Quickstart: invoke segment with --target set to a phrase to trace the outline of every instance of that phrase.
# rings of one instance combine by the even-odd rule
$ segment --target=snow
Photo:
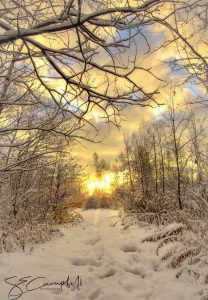
[[[173,223],[166,226],[166,227],[161,230],[158,231],[158,230],[151,235],[145,238],[144,241],[157,241],[159,239],[165,238],[165,237],[173,235],[178,232],[182,232],[181,231],[186,228],[185,227],[182,223]]]
[[[152,234],[152,230],[137,225],[124,229],[118,221],[119,212],[114,210],[104,209],[82,211],[84,222],[77,226],[61,228],[63,235],[52,240],[44,244],[36,246],[32,249],[28,249],[25,253],[18,252],[14,253],[5,253],[0,255],[0,276],[1,280],[0,289],[0,299],[4,300],[8,299],[8,294],[12,287],[4,281],[6,278],[16,275],[19,279],[25,276],[32,276],[31,279],[40,276],[46,277],[43,282],[55,282],[65,281],[69,274],[70,282],[75,280],[79,276],[82,281],[82,285],[78,291],[75,285],[69,288],[65,286],[61,290],[54,286],[50,289],[39,289],[25,293],[18,299],[27,300],[99,300],[144,300],[148,299],[153,300],[191,300],[200,299],[198,292],[200,289],[193,278],[187,277],[176,279],[176,271],[167,267],[167,263],[162,261],[156,254],[157,243],[147,242],[142,242],[146,236]],[[20,289],[25,291],[24,283]],[[9,297],[13,300],[16,297]]]

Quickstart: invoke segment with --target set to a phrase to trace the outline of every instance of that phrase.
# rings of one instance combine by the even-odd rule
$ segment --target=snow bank
[[[19,299],[26,300],[95,300],[144,300],[148,299],[153,300],[195,300],[200,298],[198,292],[200,289],[192,278],[185,278],[177,279],[175,275],[175,270],[168,269],[165,263],[156,254],[157,243],[143,243],[144,237],[153,233],[146,228],[140,228],[136,225],[125,230],[120,226],[115,225],[118,218],[118,211],[103,209],[84,211],[82,214],[85,222],[73,228],[62,228],[63,236],[54,239],[42,245],[38,246],[31,252],[21,253],[0,254],[1,281],[0,290],[0,299],[4,300],[8,299],[8,294],[11,289],[13,287],[5,282],[5,278],[12,276],[17,276],[13,282],[25,276],[32,276],[27,281],[40,276],[47,278],[39,279],[38,283],[42,282],[57,283],[66,281],[68,274],[70,283],[76,283],[68,287],[64,284],[61,291],[59,285],[52,285],[47,289],[38,289],[26,292],[26,283],[19,285],[24,293]],[[169,228],[166,228],[166,232],[173,232],[179,229],[181,225],[175,225]],[[37,282],[34,281],[32,286],[37,288]],[[13,292],[17,293],[20,291],[16,288]],[[78,278],[80,285],[78,290]],[[165,231],[162,236],[166,236]],[[14,300],[15,298],[9,297]]]

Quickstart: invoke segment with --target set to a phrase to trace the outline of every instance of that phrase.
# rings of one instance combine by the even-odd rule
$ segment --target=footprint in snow
[[[137,275],[144,279],[146,276],[146,272],[145,274],[144,270],[141,269],[137,267],[138,268],[126,268],[125,271],[132,274]]]
[[[124,252],[128,253],[131,252],[135,252],[139,251],[137,247],[135,246],[137,245],[131,244],[126,244],[122,245],[120,249]]]
[[[113,276],[114,276],[115,272],[116,273],[115,269],[111,268],[107,270],[102,274],[98,276],[100,277],[98,278],[102,279],[107,278]]]
[[[72,264],[72,265],[77,266],[87,266],[87,265],[99,267],[101,264],[101,263],[97,261],[92,257],[79,257],[77,258],[71,258],[70,260]]]

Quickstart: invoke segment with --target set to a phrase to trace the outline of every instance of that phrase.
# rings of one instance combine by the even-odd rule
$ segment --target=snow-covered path
[[[175,271],[167,269],[165,265],[155,253],[155,245],[151,243],[142,243],[141,241],[145,236],[149,234],[148,229],[136,227],[132,227],[124,230],[118,226],[114,226],[118,212],[111,210],[102,210],[97,210],[83,211],[84,222],[80,225],[69,229],[63,229],[63,236],[56,238],[49,242],[36,247],[32,252],[4,254],[0,255],[0,274],[1,278],[0,295],[0,300],[6,300],[10,291],[9,299],[15,300],[19,294],[19,299],[26,300],[91,300],[95,299],[100,300],[143,300],[147,299],[154,300],[194,300],[200,297],[196,295],[197,287],[195,283],[185,279],[177,280],[175,277]],[[38,286],[44,282],[51,283],[55,282],[65,281],[69,274],[69,282],[73,282],[77,279],[76,284],[72,287],[63,286],[62,291],[58,285],[47,286],[47,289],[39,289]],[[12,290],[14,284],[24,276],[32,276],[24,280],[28,282],[19,284],[19,286]],[[78,291],[77,286],[79,281],[78,274],[82,281],[82,285]],[[6,284],[5,279],[12,276],[17,276],[16,278],[8,279]],[[28,291],[26,292],[26,283],[28,283]],[[41,276],[46,279],[36,278]],[[20,295],[23,291],[24,295]],[[29,291],[34,288],[35,290]]]

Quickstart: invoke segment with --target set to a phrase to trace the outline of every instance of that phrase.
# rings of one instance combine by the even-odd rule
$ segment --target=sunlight
[[[108,194],[111,194],[113,190],[116,179],[116,174],[112,172],[106,172],[99,178],[94,174],[90,175],[87,179],[85,184],[85,188],[87,192],[89,195],[93,195],[96,191]]]
[[[163,113],[165,112],[166,106],[165,105],[161,105],[154,108],[154,114],[155,116],[159,116]]]

